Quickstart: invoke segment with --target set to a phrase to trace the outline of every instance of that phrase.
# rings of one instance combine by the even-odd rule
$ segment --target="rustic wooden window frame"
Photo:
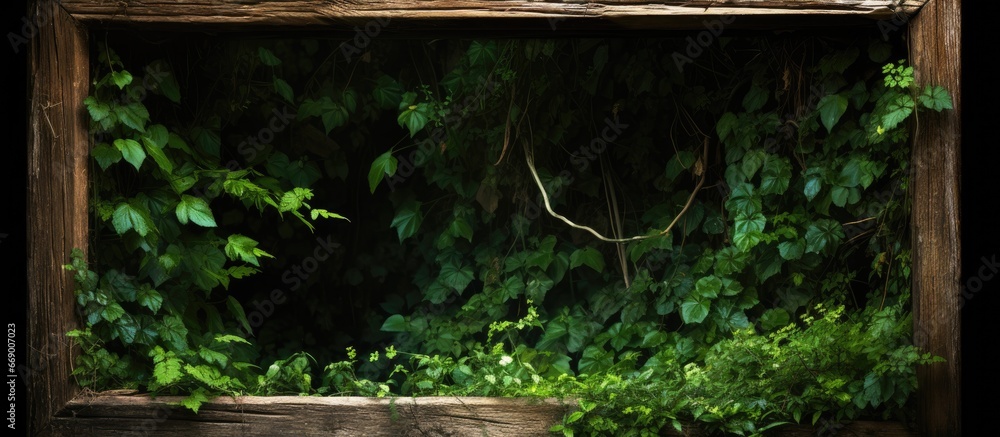
[[[732,28],[775,29],[867,23],[898,27],[905,21],[917,83],[942,85],[952,91],[955,110],[921,117],[914,138],[912,156],[913,300],[915,343],[948,361],[919,369],[919,429],[927,435],[959,435],[961,431],[960,378],[960,150],[961,0],[696,0],[682,1],[610,0],[604,3],[501,0],[364,0],[359,2],[286,0],[154,0],[28,0],[28,19],[38,28],[29,46],[28,199],[28,336],[30,369],[24,375],[28,395],[30,435],[103,435],[116,430],[184,436],[196,429],[207,434],[334,433],[363,433],[361,426],[380,423],[377,433],[398,434],[412,430],[469,433],[485,430],[505,435],[539,429],[538,420],[558,420],[567,407],[556,402],[536,404],[516,399],[478,398],[409,398],[396,400],[396,413],[425,414],[428,418],[390,416],[389,399],[341,398],[257,397],[218,400],[204,406],[199,416],[165,407],[172,399],[125,396],[83,396],[70,375],[75,352],[63,334],[76,327],[72,276],[62,269],[72,248],[87,249],[88,125],[83,103],[90,86],[88,37],[91,29],[114,27],[170,32],[263,31],[351,29],[370,20],[391,18],[403,29],[473,33],[554,30],[578,31],[687,30],[702,28],[704,20],[727,15],[738,16]],[[889,424],[866,428],[875,435],[906,435],[904,427]],[[450,428],[435,428],[444,416],[456,423]]]

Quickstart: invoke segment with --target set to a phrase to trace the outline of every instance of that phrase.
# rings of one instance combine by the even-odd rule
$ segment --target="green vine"
[[[86,100],[94,137],[93,253],[72,255],[83,328],[70,333],[84,349],[73,375],[87,388],[133,387],[156,393],[184,393],[190,409],[219,394],[556,396],[576,400],[578,406],[551,430],[558,433],[653,435],[671,427],[756,435],[787,423],[824,423],[869,418],[906,420],[917,366],[939,361],[912,346],[909,320],[908,141],[912,121],[920,111],[952,109],[947,91],[934,85],[918,88],[905,61],[888,62],[895,48],[879,40],[744,38],[721,40],[683,70],[670,60],[686,43],[678,39],[606,40],[374,41],[360,59],[340,60],[333,40],[236,42],[202,47],[193,65],[168,58],[150,61],[145,80],[134,79],[114,52],[101,50],[92,95]]]

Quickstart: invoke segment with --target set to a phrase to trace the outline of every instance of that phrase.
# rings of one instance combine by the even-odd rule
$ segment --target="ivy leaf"
[[[399,314],[393,314],[386,319],[382,325],[380,330],[384,332],[404,332],[408,330],[408,324],[403,316]]]
[[[580,373],[598,373],[611,368],[614,364],[614,353],[594,345],[590,345],[585,348],[578,364],[578,369]]]
[[[919,102],[924,106],[935,111],[940,112],[945,109],[953,109],[952,101],[946,89],[940,86],[935,86],[933,87],[928,85],[918,97]]]
[[[171,315],[163,318],[162,322],[158,326],[157,330],[161,338],[167,341],[171,344],[173,351],[182,352],[188,349],[186,339],[188,331],[181,318],[175,315]]]
[[[325,111],[322,113],[321,117],[326,133],[329,134],[333,129],[345,125],[349,119],[349,114],[346,108],[342,104],[332,102],[328,107],[324,107]]]
[[[471,66],[484,65],[496,61],[497,43],[493,41],[491,41],[484,43],[480,41],[473,41],[470,45],[467,53]]]
[[[760,197],[754,193],[753,186],[749,184],[743,183],[734,186],[729,198],[726,202],[726,209],[735,215],[741,214],[749,216],[760,212],[762,207],[762,201]]]
[[[156,60],[150,64],[147,70],[148,76],[154,84],[153,90],[158,92],[170,100],[175,103],[180,103],[181,98],[179,85],[173,72],[165,61],[161,60]]]
[[[376,103],[383,109],[397,108],[402,99],[403,89],[395,79],[388,75],[384,74],[377,79],[376,84],[372,91]]]
[[[744,109],[749,113],[755,112],[766,104],[769,96],[765,89],[754,84],[745,96],[742,102]]]
[[[408,128],[411,138],[425,126],[429,119],[426,113],[428,109],[426,103],[419,103],[421,104],[411,105],[400,114],[397,119],[399,126]]]
[[[603,256],[599,251],[592,247],[587,247],[575,250],[570,256],[570,269],[585,265],[590,267],[594,270],[599,273],[603,272],[605,264]]]
[[[839,207],[843,207],[847,204],[849,193],[850,195],[850,189],[840,186],[834,186],[831,190],[831,199],[834,204]]]
[[[143,206],[123,202],[117,205],[112,217],[112,225],[120,236],[130,229],[134,230],[141,236],[146,236],[154,227],[148,212]]]
[[[349,113],[354,113],[357,107],[358,99],[357,91],[353,87],[345,90],[341,95],[341,100],[343,104]]]
[[[277,209],[282,212],[296,211],[305,205],[305,201],[310,199],[314,196],[312,190],[306,188],[297,187],[284,193],[281,198]]]
[[[821,178],[813,176],[809,178],[805,184],[803,192],[807,199],[811,201],[816,197],[820,191],[822,186]]]
[[[243,261],[259,267],[258,256],[265,256],[271,258],[275,258],[261,249],[257,248],[258,242],[251,238],[238,234],[233,234],[228,237],[226,245],[224,249],[227,256],[231,260],[239,259]]]
[[[716,298],[723,285],[721,279],[713,275],[709,275],[698,280],[695,284],[695,295],[706,298]]]
[[[791,323],[791,318],[788,312],[781,308],[773,308],[764,312],[760,319],[761,327],[766,331],[770,331],[784,327]]]
[[[462,293],[472,280],[474,275],[473,270],[471,266],[465,266],[463,267],[455,263],[448,263],[443,266],[440,273],[440,277],[444,284],[450,287],[460,294]]]
[[[198,354],[206,363],[213,364],[213,363],[218,364],[220,368],[225,368],[228,362],[228,357],[224,354],[202,346],[198,350]]]
[[[268,66],[275,66],[280,65],[282,61],[274,55],[272,51],[264,47],[258,47],[258,56],[262,63]]]
[[[103,170],[105,170],[113,164],[120,162],[123,157],[121,151],[104,143],[96,145],[91,151],[91,154],[95,159]]]
[[[696,160],[696,158],[694,154],[688,151],[680,151],[669,160],[665,169],[664,176],[667,180],[672,181],[676,179],[683,171],[692,167]]]
[[[721,116],[716,124],[716,131],[720,140],[724,141],[731,133],[735,132],[736,128],[738,125],[739,120],[736,115],[731,112],[726,112]]]
[[[806,252],[819,254],[824,248],[835,246],[844,236],[842,228],[839,222],[829,219],[820,219],[808,227],[805,237],[806,239]]]
[[[887,112],[882,118],[882,128],[885,130],[890,130],[894,128],[912,114],[915,104],[910,95],[900,94],[889,102],[886,108]]]
[[[435,305],[440,304],[446,301],[448,297],[454,293],[453,289],[443,282],[443,281],[440,277],[431,283],[424,292],[425,299]]]
[[[161,170],[168,175],[173,173],[173,164],[163,151],[160,145],[157,144],[155,140],[151,139],[147,135],[143,135],[142,137],[143,144],[148,155],[153,158],[154,161]]]
[[[730,246],[718,251],[715,256],[715,265],[714,270],[717,275],[726,276],[742,271],[749,259],[749,254],[741,251],[738,248]]]
[[[371,165],[368,176],[369,187],[371,193],[374,193],[376,187],[383,179],[386,175],[391,177],[394,176],[397,170],[398,160],[392,154],[393,150],[389,150],[376,158]]]
[[[197,127],[192,129],[193,141],[198,150],[214,158],[219,158],[221,151],[221,139],[219,135],[218,123],[220,122],[216,116],[208,121],[208,127]]]
[[[503,297],[504,301],[515,299],[525,290],[525,285],[521,278],[515,275],[511,275],[501,286],[500,291]]]
[[[681,305],[681,317],[686,324],[693,324],[700,323],[707,317],[710,312],[711,304],[711,299],[693,295],[689,295]]]
[[[391,227],[397,230],[398,237],[401,242],[414,235],[421,225],[423,217],[420,209],[422,203],[415,201],[410,201],[403,205],[396,214],[391,223]]]
[[[763,231],[766,225],[766,217],[762,214],[758,212],[751,215],[742,214],[737,215],[735,222],[733,240],[734,245],[744,252],[748,251],[759,243],[763,237]]]
[[[275,76],[273,79],[273,86],[276,93],[278,94],[290,103],[294,103],[294,92],[291,86],[284,80]]]
[[[250,325],[250,323],[247,319],[247,313],[243,310],[243,306],[234,296],[226,296],[226,306],[229,310],[229,314],[233,316],[243,329],[244,332],[248,334],[253,334],[253,329]]]
[[[749,321],[745,313],[730,302],[723,302],[715,306],[715,312],[714,319],[720,328],[729,331],[746,328],[750,325]]]
[[[216,227],[217,225],[211,210],[206,201],[201,198],[188,195],[182,195],[181,199],[176,208],[176,215],[178,220],[182,225],[187,224],[189,220],[202,227]]]
[[[145,130],[145,125],[149,120],[149,114],[146,108],[140,103],[135,102],[122,106],[120,105],[113,108],[114,113],[123,124],[137,131],[142,132]]]
[[[797,260],[801,258],[804,253],[806,244],[803,240],[798,239],[796,240],[781,242],[778,246],[780,256],[786,260]]]
[[[105,320],[109,322],[113,322],[121,317],[125,314],[125,310],[116,302],[112,302],[104,307],[101,312],[101,317]]]
[[[120,151],[124,159],[131,164],[138,170],[146,157],[146,154],[143,150],[142,146],[137,141],[130,139],[116,139],[113,143],[116,149]]]
[[[786,191],[789,185],[792,174],[792,168],[787,158],[773,156],[769,155],[765,161],[764,166],[759,193],[762,195],[774,194],[781,195]]]
[[[147,287],[141,287],[137,293],[137,302],[142,306],[147,308],[153,312],[154,314],[158,312],[164,300],[162,295],[155,290]]]
[[[121,89],[130,84],[134,78],[128,71],[122,70],[120,71],[115,71],[110,74],[113,83]]]
[[[743,160],[741,168],[747,179],[751,179],[764,162],[766,154],[764,150],[759,149],[755,149],[748,152],[743,156]]]
[[[782,265],[784,261],[780,254],[769,247],[754,263],[754,270],[758,280],[762,283],[772,276],[780,272]]]
[[[829,133],[833,128],[845,112],[848,106],[848,98],[840,94],[826,95],[820,100],[817,106],[820,116],[821,121]]]
[[[92,121],[99,122],[107,117],[111,114],[111,109],[109,105],[99,101],[93,96],[89,96],[83,101],[91,117]]]
[[[850,159],[841,170],[837,179],[837,185],[848,188],[857,187],[862,181],[864,171],[863,171],[861,163],[856,159]]]
[[[460,238],[464,238],[470,242],[472,241],[473,231],[471,224],[463,217],[455,217],[450,226],[449,227],[449,232],[453,237]]]

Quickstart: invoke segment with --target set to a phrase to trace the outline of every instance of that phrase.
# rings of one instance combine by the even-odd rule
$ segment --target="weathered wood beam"
[[[29,76],[29,107],[27,181],[27,234],[28,302],[28,360],[17,370],[27,389],[29,414],[20,417],[30,418],[23,426],[31,431],[28,435],[44,432],[51,416],[75,395],[77,387],[71,376],[73,357],[72,347],[65,334],[75,327],[72,275],[63,269],[73,248],[87,249],[88,227],[87,199],[88,125],[83,104],[89,90],[89,55],[86,30],[78,25],[55,0],[36,0],[28,4],[29,20],[37,29],[28,42]]]
[[[103,436],[122,433],[163,436],[273,436],[277,435],[320,436],[490,435],[515,436],[546,436],[551,426],[562,421],[563,415],[573,407],[557,400],[541,400],[518,398],[455,397],[383,398],[345,397],[299,397],[295,396],[218,398],[201,406],[197,414],[175,404],[183,397],[113,396],[77,397],[53,418],[53,435],[80,436]]]
[[[106,25],[155,25],[160,28],[227,30],[249,30],[263,27],[297,29],[356,24],[376,18],[391,18],[412,27],[419,27],[423,24],[466,26],[476,30],[495,22],[537,22],[546,27],[559,20],[586,20],[588,26],[646,29],[692,29],[702,27],[707,16],[735,16],[742,18],[730,26],[748,28],[774,25],[790,27],[822,21],[830,25],[844,24],[847,19],[879,20],[892,18],[895,14],[912,15],[928,0],[693,0],[687,1],[609,0],[604,2],[499,0],[432,0],[420,1],[398,0],[251,1],[245,0],[129,1],[85,0],[62,0],[62,5],[75,18],[87,24]],[[474,23],[462,20],[481,20]]]
[[[549,427],[561,422],[564,415],[576,407],[554,399],[460,397],[378,398],[346,397],[296,397],[292,396],[219,398],[202,405],[197,414],[175,404],[183,397],[150,397],[142,395],[99,395],[79,397],[68,403],[53,420],[52,435],[77,437],[119,434],[170,436],[204,435],[209,436],[336,435],[470,435],[547,436]],[[874,422],[864,421],[841,423],[821,421],[817,426],[789,425],[772,430],[771,435],[786,437],[809,437],[819,435],[859,435],[889,437],[915,437],[917,433],[898,422]],[[700,436],[708,434],[686,425],[683,434],[668,428],[668,435]]]
[[[961,247],[960,243],[961,97],[961,0],[931,0],[910,23],[910,57],[918,86],[941,85],[951,92],[954,109],[940,113],[928,113],[920,118],[914,137],[912,154],[915,170],[911,185],[913,194],[912,216],[914,340],[916,345],[933,354],[945,358],[946,362],[918,368],[918,412],[923,432],[932,436],[944,435],[956,436],[961,434],[961,334]]]

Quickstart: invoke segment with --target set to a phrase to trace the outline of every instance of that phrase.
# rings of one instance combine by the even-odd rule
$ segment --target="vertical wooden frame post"
[[[910,58],[915,71],[916,82],[919,86],[938,85],[945,87],[951,93],[954,109],[940,113],[926,112],[918,121],[912,149],[915,171],[911,183],[913,195],[912,211],[914,260],[913,296],[914,340],[917,346],[944,358],[947,362],[919,367],[918,415],[922,432],[930,436],[956,436],[961,434],[960,362],[961,293],[960,211],[961,105],[960,92],[961,64],[961,0],[930,0],[910,23]]]
[[[29,20],[36,25],[37,31],[29,41],[29,110],[27,175],[28,277],[28,354],[26,368],[21,374],[28,391],[28,435],[45,433],[53,414],[74,397],[78,389],[71,377],[73,351],[65,333],[75,327],[72,275],[63,269],[72,248],[87,250],[87,187],[88,127],[82,102],[87,97],[89,81],[89,57],[86,31],[54,0],[31,0],[28,5]]]

